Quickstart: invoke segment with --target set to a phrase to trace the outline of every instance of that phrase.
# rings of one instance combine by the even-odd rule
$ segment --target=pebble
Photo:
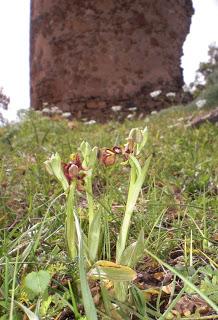
[[[116,106],[112,106],[111,108],[113,112],[118,112],[122,110],[122,106],[118,105]]]

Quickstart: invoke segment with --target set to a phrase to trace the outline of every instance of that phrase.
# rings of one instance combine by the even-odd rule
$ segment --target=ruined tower
[[[130,108],[145,111],[162,106],[160,101],[152,99],[149,93],[155,90],[161,90],[161,94],[165,97],[167,92],[172,91],[178,94],[183,84],[183,77],[180,65],[183,43],[189,31],[193,9],[191,0],[61,0],[31,0],[31,50],[30,55],[31,77],[31,106],[37,109],[41,109],[44,103],[56,105],[65,111],[71,111],[76,117],[86,117],[93,113],[98,117],[105,116],[113,105],[121,105],[124,111]]]

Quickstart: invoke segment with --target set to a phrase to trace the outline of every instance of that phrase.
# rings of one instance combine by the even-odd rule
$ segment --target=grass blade
[[[25,306],[22,304],[16,301],[16,304],[24,311],[27,316],[28,316],[29,320],[40,320],[38,316],[36,315],[30,310]]]
[[[12,292],[11,295],[11,300],[10,311],[9,320],[13,320],[14,303],[15,291],[16,282],[18,266],[19,254],[19,250],[17,250],[16,260],[15,263],[13,275],[12,289],[11,292]]]

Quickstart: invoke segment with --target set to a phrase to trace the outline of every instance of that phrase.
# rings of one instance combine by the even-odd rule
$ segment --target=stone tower
[[[31,50],[30,54],[31,76],[31,106],[37,109],[41,109],[44,103],[58,106],[65,111],[71,111],[76,117],[88,117],[93,114],[98,118],[110,114],[111,106],[116,105],[122,105],[124,113],[129,108],[137,108],[140,112],[163,107],[163,99],[169,91],[176,92],[178,97],[183,83],[183,77],[180,62],[183,43],[189,31],[193,9],[191,0],[61,0],[31,0]],[[149,93],[155,90],[161,90],[162,99],[152,99]]]

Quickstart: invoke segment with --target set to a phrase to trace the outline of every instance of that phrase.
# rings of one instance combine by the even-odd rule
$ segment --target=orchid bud
[[[88,168],[92,168],[93,167],[95,163],[97,158],[97,153],[98,149],[99,148],[95,147],[91,149],[91,147],[88,142],[83,141],[80,146],[79,149],[81,151],[83,158],[83,165]]]
[[[67,179],[64,174],[62,166],[61,159],[58,153],[57,153],[55,154],[54,154],[46,161],[44,163],[49,174],[54,175],[61,184],[65,192],[69,187],[69,184]]]
[[[132,130],[130,131],[128,139],[133,139],[134,142],[138,144],[142,141],[143,137],[142,132],[143,131],[137,128],[132,128],[134,129],[130,129]]]
[[[145,145],[147,141],[147,129],[146,127],[142,130],[138,129],[140,128],[135,128],[131,129],[130,133],[129,134],[127,147],[129,147],[129,150],[130,152],[132,147],[133,150],[134,148],[134,143],[136,146],[136,150],[135,154],[138,156],[142,149]]]

